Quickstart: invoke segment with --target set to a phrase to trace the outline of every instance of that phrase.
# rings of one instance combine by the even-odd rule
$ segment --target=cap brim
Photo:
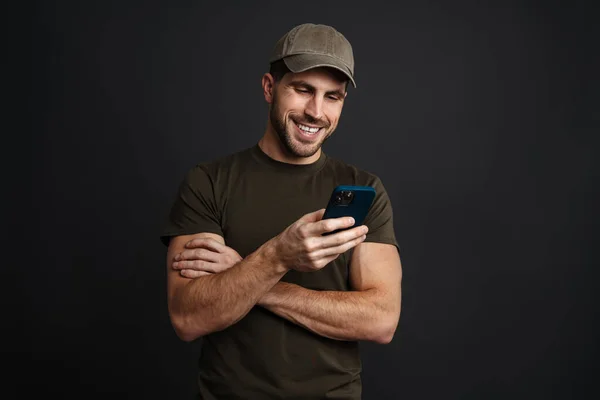
[[[292,72],[297,73],[303,72],[313,68],[322,67],[328,67],[336,69],[345,74],[351,82],[354,88],[356,88],[356,83],[348,67],[340,61],[330,56],[319,54],[297,54],[283,58],[283,60],[286,65]]]

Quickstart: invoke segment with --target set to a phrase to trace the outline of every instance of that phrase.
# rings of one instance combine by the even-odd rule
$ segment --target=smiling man
[[[225,157],[198,164],[188,172],[182,182],[161,238],[167,247],[167,287],[170,318],[177,335],[185,342],[203,338],[198,377],[199,394],[201,399],[361,399],[359,340],[385,344],[392,340],[399,320],[401,304],[401,263],[394,231],[391,202],[381,181],[377,176],[326,155],[321,146],[336,130],[350,83],[356,88],[352,46],[340,32],[327,25],[302,24],[287,32],[276,44],[270,62],[270,71],[261,78],[264,97],[270,106],[266,130],[256,145]],[[367,185],[376,189],[376,197],[362,226],[356,226],[350,217],[322,220],[324,210],[333,189],[339,185]]]

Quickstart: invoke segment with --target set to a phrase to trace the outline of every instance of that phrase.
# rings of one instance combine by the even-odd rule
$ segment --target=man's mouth
[[[315,135],[324,127],[318,126],[311,126],[299,123],[295,121],[294,122],[296,125],[304,134],[309,135]]]

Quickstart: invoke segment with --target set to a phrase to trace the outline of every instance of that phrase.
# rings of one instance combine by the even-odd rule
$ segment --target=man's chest
[[[223,211],[222,226],[226,244],[236,250],[244,258],[266,242],[279,234],[290,225],[306,214],[326,207],[331,192],[337,183],[334,179],[316,181],[312,176],[301,179],[240,179],[229,190]],[[343,255],[320,271],[312,273],[299,273],[291,270],[282,280],[313,289],[334,289],[341,290],[346,288],[347,274],[346,255]]]
[[[247,177],[242,176],[228,188],[227,195],[222,212],[222,227],[227,245],[234,248],[243,256],[250,254],[267,241],[280,233],[304,215],[325,207],[335,183],[317,181],[314,177],[294,178],[295,179],[273,176],[266,176],[265,178]]]

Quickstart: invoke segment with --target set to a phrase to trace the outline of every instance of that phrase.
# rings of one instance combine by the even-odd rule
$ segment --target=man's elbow
[[[374,328],[371,333],[372,335],[371,341],[380,344],[389,344],[393,339],[398,325],[399,317],[396,315],[388,315],[380,319],[379,323],[374,324]]]
[[[378,344],[388,344],[392,341],[395,334],[395,328],[391,329],[387,328],[388,329],[380,329],[376,332],[375,332],[373,336],[372,341]]]
[[[185,342],[192,342],[205,335],[204,330],[195,323],[188,318],[184,316],[179,316],[171,314],[171,324],[178,338]]]
[[[211,333],[225,329],[229,324],[223,320],[216,320],[208,321],[196,315],[192,316],[188,315],[179,315],[176,313],[170,313],[171,322],[176,334],[182,341],[191,342],[196,340]]]
[[[226,329],[231,324],[232,323],[225,319],[219,319],[207,320],[195,315],[193,317],[188,315],[178,315],[172,312],[170,315],[171,322],[176,334],[182,341],[191,342],[196,340],[211,333]]]
[[[178,338],[183,341],[186,342],[190,343],[201,337],[201,336],[193,334],[194,333],[185,331],[175,328],[175,331]]]

